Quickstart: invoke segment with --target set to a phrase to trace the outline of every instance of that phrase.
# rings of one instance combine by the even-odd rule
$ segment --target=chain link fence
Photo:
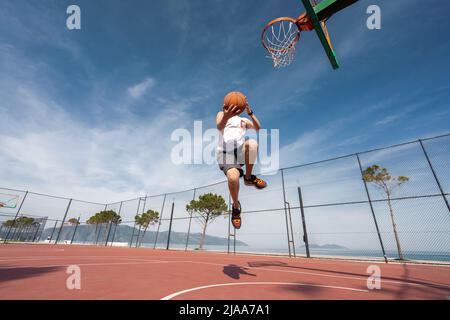
[[[204,235],[204,244],[201,249],[232,253],[255,253],[304,257],[356,258],[390,260],[450,261],[450,134],[440,136],[282,169],[275,174],[264,177],[269,185],[263,191],[241,186],[239,198],[243,209],[242,214],[243,222],[241,230],[236,230],[231,226],[230,212],[224,213],[206,226],[201,216],[187,212],[186,205],[200,196],[209,193],[220,195],[227,202],[229,211],[231,204],[226,181],[185,191],[152,196],[148,196],[107,204],[89,202],[46,195],[25,191],[0,188],[0,195],[12,195],[17,203],[0,208],[0,239],[4,242],[21,241],[133,247],[180,250],[198,250]],[[377,165],[388,170],[391,177],[403,176],[407,178],[401,185],[391,182],[392,188],[384,189],[372,181],[363,178],[365,169]],[[91,216],[102,210],[111,210],[121,215],[120,223],[88,223]],[[159,220],[141,228],[134,219],[148,210],[159,212]],[[27,225],[23,225],[24,217],[30,218]]]

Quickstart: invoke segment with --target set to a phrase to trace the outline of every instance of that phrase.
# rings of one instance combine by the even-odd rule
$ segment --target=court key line
[[[298,283],[282,282],[243,282],[239,283],[230,283],[216,284],[197,287],[184,290],[171,294],[160,299],[161,300],[170,300],[180,295],[195,291],[217,287],[233,286],[248,285],[288,285],[297,286],[314,287],[318,287],[331,289],[335,289],[360,292],[369,293],[369,291],[360,289],[344,287],[334,286],[323,285],[307,284]]]

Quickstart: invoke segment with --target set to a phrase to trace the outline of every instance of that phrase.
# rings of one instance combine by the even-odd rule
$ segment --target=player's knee
[[[258,146],[258,145],[257,141],[253,139],[250,139],[246,141],[246,145],[248,149],[253,150],[257,150]]]
[[[228,181],[233,183],[234,182],[238,182],[240,177],[240,173],[239,170],[233,168],[227,171],[227,175]]]

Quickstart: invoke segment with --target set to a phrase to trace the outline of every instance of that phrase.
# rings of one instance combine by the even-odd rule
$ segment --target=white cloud
[[[52,84],[47,82],[45,74],[54,72],[49,65],[40,66],[39,72],[18,48],[11,46],[0,46],[0,110],[3,115],[0,131],[0,168],[1,186],[50,194],[103,203],[119,201],[146,194],[150,195],[186,189],[212,181],[223,180],[223,176],[215,166],[177,166],[172,163],[170,157],[171,147],[170,134],[175,128],[189,127],[193,120],[188,112],[196,100],[192,98],[164,97],[164,108],[155,108],[150,116],[144,117],[135,115],[126,108],[117,111],[117,106],[129,102],[129,96],[138,97],[142,95],[157,82],[153,78],[148,78],[129,89],[123,97],[112,97],[104,93],[99,98],[96,90],[93,94],[92,100],[99,99],[108,109],[109,117],[106,125],[86,116],[89,121],[85,121],[73,114],[70,102],[58,99],[52,90],[44,90]],[[92,84],[102,86],[99,80]]]
[[[385,125],[393,122],[401,118],[402,114],[396,114],[394,115],[390,115],[385,117],[381,120],[377,121],[375,124],[376,126]]]
[[[156,82],[153,78],[148,78],[133,86],[128,88],[128,91],[129,95],[136,99],[137,99],[144,95],[147,91],[149,89],[155,86]]]

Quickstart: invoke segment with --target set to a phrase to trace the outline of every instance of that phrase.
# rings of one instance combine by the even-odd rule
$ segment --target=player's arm
[[[218,112],[218,113],[216,117],[216,122],[217,128],[220,132],[221,131],[225,128],[227,121],[232,117],[238,114],[239,114],[239,110],[237,106],[232,105],[228,107],[224,107],[224,111]]]
[[[247,121],[247,128],[249,129],[253,129],[257,131],[259,131],[261,128],[262,127],[260,122],[259,120],[254,114],[250,106],[248,105],[247,104],[246,111],[247,113],[251,119],[251,121]]]

